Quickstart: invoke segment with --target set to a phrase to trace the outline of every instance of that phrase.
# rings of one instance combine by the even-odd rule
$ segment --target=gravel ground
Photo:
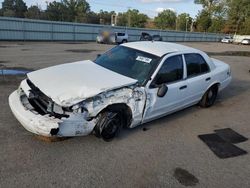
[[[215,156],[209,149],[197,136],[201,134],[212,133],[214,129],[231,128],[250,139],[249,109],[250,105],[250,56],[223,56],[218,54],[214,57],[231,64],[233,79],[231,85],[220,94],[215,105],[208,109],[202,109],[196,106],[184,110],[136,128],[122,131],[118,138],[108,143],[92,135],[84,137],[71,138],[63,141],[50,143],[42,141],[24,129],[13,116],[8,106],[7,96],[17,88],[23,76],[8,76],[4,78],[0,76],[0,187],[179,187],[184,187],[188,186],[221,188],[250,187],[250,154],[232,158],[222,159]],[[86,59],[94,59],[97,55],[112,47],[111,45],[103,45],[92,43],[67,43],[59,42],[55,43],[39,42],[0,42],[0,66],[11,68],[22,68],[34,70],[54,65]],[[230,44],[212,43],[184,43],[188,45],[209,52],[244,51],[250,51],[250,47]],[[236,145],[250,153],[250,140]],[[177,177],[184,177],[183,181],[178,182]]]

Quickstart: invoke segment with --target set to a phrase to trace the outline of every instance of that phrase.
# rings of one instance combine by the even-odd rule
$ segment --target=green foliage
[[[227,33],[250,34],[250,4],[249,0],[194,0],[195,3],[200,4],[203,6],[203,10],[198,14],[197,19],[197,23],[196,21],[198,31],[220,32],[222,31]]]
[[[138,27],[142,28],[146,26],[153,28],[177,30],[185,31],[187,26],[188,32],[192,23],[192,18],[186,13],[182,13],[177,17],[176,13],[170,10],[165,10],[157,15],[151,22],[148,17],[148,16],[135,9],[129,10],[126,12],[118,13],[118,15],[113,11],[106,11],[102,10],[98,13],[91,11],[89,3],[85,0],[67,0],[55,1],[48,3],[45,11],[41,10],[38,6],[30,6],[28,10],[24,0],[3,0],[1,9],[0,10],[0,16],[16,17],[36,19],[45,19],[55,21],[62,21],[86,23],[100,24],[111,25],[111,15],[117,15],[117,25],[122,26]],[[196,31],[205,32],[221,32],[243,34],[250,34],[250,4],[249,0],[194,0],[194,3],[201,4],[203,8],[196,17],[194,24]]]
[[[107,25],[111,25],[111,16],[117,14],[113,11],[110,12],[101,10],[100,11],[98,15],[98,16],[100,19],[102,23],[103,24]]]
[[[118,16],[117,25],[122,26],[128,26],[128,17],[126,13],[118,13]]]
[[[249,29],[250,31],[250,4],[249,0],[228,0],[228,19],[227,23],[229,26],[231,30],[231,32],[235,32],[241,34],[250,34]]]
[[[168,9],[166,10],[162,11],[164,12],[159,13],[157,17],[155,17],[155,24],[157,28],[162,29],[173,29],[171,30],[175,29],[176,25],[176,13],[173,11]]]
[[[118,21],[117,25],[122,26],[128,26],[133,27],[144,28],[146,23],[147,23],[148,17],[148,16],[139,12],[138,10],[134,9],[132,10],[128,10],[127,12],[123,13],[119,13],[118,16]]]
[[[8,9],[4,11],[3,12],[3,16],[8,17],[16,17],[15,14],[16,13],[12,10]]]
[[[214,17],[214,19],[213,17],[211,21],[211,25],[208,29],[208,32],[215,32],[217,33],[222,31],[225,26],[225,20],[221,17]]]
[[[55,21],[66,21],[67,16],[67,12],[66,7],[64,4],[59,2],[54,1],[50,3],[49,3],[47,7],[47,10],[45,12],[48,20]]]
[[[133,27],[144,28],[148,18],[148,16],[139,12],[138,10],[134,9],[132,10],[130,10],[127,12],[129,20],[130,20],[130,22],[129,26]]]
[[[185,13],[181,13],[183,14],[179,14],[177,18],[176,25],[177,23],[177,30],[186,31],[186,26],[188,31],[189,29],[190,31],[191,22],[192,24],[192,19],[189,14]]]
[[[14,11],[15,7],[15,5],[14,0],[4,0],[2,3],[2,9],[3,11],[12,10]]]
[[[200,4],[203,6],[203,10],[198,13],[197,18],[197,23],[196,21],[197,29],[198,31],[205,32],[209,31],[210,32],[221,32],[223,29],[225,25],[226,11],[227,13],[226,4],[226,0],[194,0],[195,3]]]
[[[88,14],[87,19],[87,23],[95,24],[99,24],[100,23],[100,19],[98,14],[92,11],[91,10]]]
[[[78,22],[87,22],[87,16],[89,12],[90,14],[90,5],[84,0],[63,0],[62,2],[58,2],[54,1],[48,4],[46,12],[47,16],[48,20],[59,21]]]
[[[4,0],[2,3],[2,11],[4,16],[19,17],[21,18],[25,17],[25,12],[27,11],[27,7],[23,0]]]
[[[66,9],[65,13],[67,14],[66,17],[66,21],[73,22],[86,22],[87,20],[87,15],[90,11],[90,7],[89,3],[85,0],[64,0],[63,3],[63,5]]]
[[[202,8],[205,8],[209,9],[210,8],[221,1],[222,0],[194,0],[194,3],[199,4],[200,4],[204,7]]]
[[[27,18],[34,19],[41,19],[42,17],[42,12],[38,6],[31,6],[31,8],[30,6],[25,14],[26,19]]]
[[[196,20],[197,24],[196,22],[196,26],[198,30],[198,31],[203,32],[207,32],[209,28],[212,24],[212,21],[210,13],[204,9],[200,12],[199,12]]]
[[[249,16],[245,19],[244,24],[242,27],[240,31],[240,34],[244,34],[249,35],[250,33],[250,17]]]

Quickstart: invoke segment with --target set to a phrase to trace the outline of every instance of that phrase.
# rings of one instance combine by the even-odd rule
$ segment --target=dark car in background
[[[149,33],[143,32],[142,32],[140,37],[140,41],[162,41],[162,37],[159,35],[150,35]]]

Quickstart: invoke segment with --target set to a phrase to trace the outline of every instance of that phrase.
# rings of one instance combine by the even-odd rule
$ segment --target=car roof
[[[123,46],[146,52],[160,57],[166,54],[175,52],[192,51],[196,52],[199,51],[193,48],[189,47],[179,44],[167,42],[151,41],[141,41],[139,42],[131,42],[123,44],[121,45]]]

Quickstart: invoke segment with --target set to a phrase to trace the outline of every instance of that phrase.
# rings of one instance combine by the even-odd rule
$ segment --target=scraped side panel
[[[142,117],[146,99],[146,96],[144,88],[137,87],[135,88],[129,88],[127,87],[117,90],[103,93],[94,97],[91,99],[84,102],[83,106],[88,110],[89,116],[90,117],[95,117],[104,109],[110,105],[115,104],[126,104],[131,109],[132,113],[132,122],[130,126],[132,128],[141,123]]]

